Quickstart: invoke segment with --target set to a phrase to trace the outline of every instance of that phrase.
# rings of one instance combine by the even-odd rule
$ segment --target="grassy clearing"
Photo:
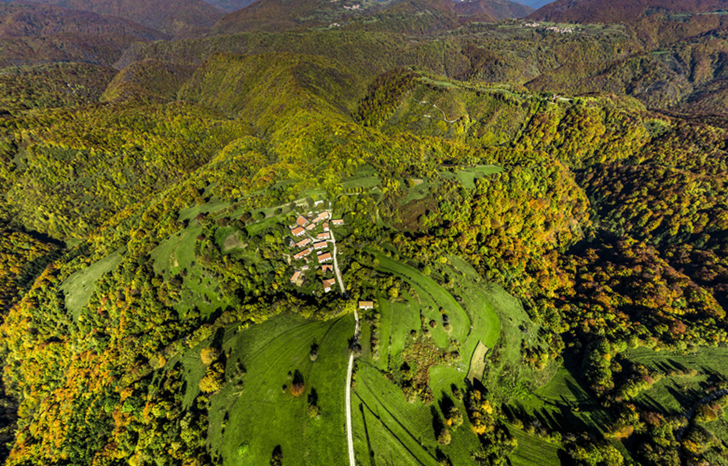
[[[634,401],[647,409],[666,414],[679,414],[688,409],[698,400],[706,395],[706,389],[716,382],[728,378],[728,348],[711,347],[698,349],[694,352],[682,355],[664,351],[656,352],[647,348],[641,347],[636,349],[625,352],[624,356],[632,362],[642,364],[653,370],[658,370],[664,373],[675,370],[683,371],[693,369],[699,373],[694,376],[675,376],[667,377],[655,383],[650,390],[642,393]]]
[[[535,435],[531,435],[510,425],[508,430],[517,440],[518,446],[510,459],[511,466],[554,465],[563,464],[558,454],[561,447],[559,444],[550,443]]]
[[[183,281],[183,289],[180,302],[175,307],[182,316],[191,309],[197,308],[203,316],[209,315],[218,309],[227,305],[227,301],[221,299],[221,293],[219,282],[215,279],[196,262],[194,250],[198,235],[202,233],[202,227],[194,220],[189,223],[187,228],[163,241],[150,254],[155,272],[163,275],[167,280],[179,274],[184,270],[186,271]]]
[[[180,209],[179,214],[179,220],[182,221],[192,219],[201,213],[206,213],[215,212],[231,206],[231,203],[217,199],[212,199],[212,200],[202,205],[198,205],[186,208]]]
[[[396,275],[412,286],[413,293],[402,292],[397,302],[391,302],[380,293],[378,298],[380,316],[380,359],[375,361],[365,357],[360,359],[355,390],[358,401],[354,403],[355,437],[357,456],[361,464],[392,465],[437,465],[438,453],[449,457],[453,464],[464,465],[474,464],[470,455],[479,448],[478,438],[473,435],[467,420],[452,436],[451,444],[443,447],[436,442],[436,426],[443,419],[442,404],[445,399],[451,400],[465,413],[464,405],[452,396],[452,385],[466,391],[465,378],[470,355],[479,341],[492,345],[499,339],[500,327],[497,314],[489,301],[489,293],[477,273],[462,260],[454,261],[450,270],[459,278],[453,290],[447,290],[431,277],[424,275],[417,269],[378,252],[373,252],[379,261],[379,269]],[[462,360],[451,365],[435,365],[430,368],[430,386],[435,400],[432,404],[408,403],[400,387],[388,379],[383,372],[399,365],[406,343],[412,340],[410,333],[414,329],[421,333],[420,311],[427,320],[434,319],[438,324],[436,328],[428,328],[428,333],[439,348],[449,347],[451,337],[459,342]],[[443,329],[441,307],[450,318],[452,330],[449,334]]]
[[[421,403],[408,403],[399,387],[387,379],[373,366],[360,362],[357,374],[352,414],[354,422],[355,444],[358,459],[364,466],[369,464],[398,466],[417,465],[437,466],[437,449],[451,459],[452,463],[458,465],[475,465],[470,456],[478,447],[477,437],[473,435],[467,419],[458,430],[452,433],[451,445],[443,446],[437,445],[434,417],[441,417],[437,401],[428,406]],[[464,407],[461,402],[456,401],[456,404],[464,414]],[[438,393],[436,397],[438,401],[442,399],[442,394]]]
[[[350,180],[343,183],[342,186],[345,190],[352,189],[362,188],[363,189],[368,189],[372,188],[381,184],[381,179],[377,176],[368,177]]]
[[[242,390],[238,393],[230,383],[218,394],[212,397],[210,440],[213,447],[222,453],[224,464],[234,465],[245,464],[268,464],[273,450],[279,444],[282,448],[285,465],[309,465],[340,464],[342,458],[346,458],[346,448],[344,392],[348,357],[348,341],[354,330],[354,318],[350,315],[325,322],[308,321],[296,316],[283,316],[239,332],[228,331],[223,348],[230,352],[226,373],[231,373],[239,359],[247,369]],[[290,371],[302,373],[305,383],[305,393],[297,398],[282,390],[283,385],[292,385],[286,374]],[[315,393],[322,414],[317,420],[306,416],[307,397]],[[313,341],[319,344],[319,357],[312,363],[308,356]],[[237,448],[246,441],[250,445],[245,457],[238,457]],[[222,419],[229,415],[226,429],[222,430]],[[189,385],[199,380],[190,376]],[[191,375],[200,373],[191,371]]]
[[[94,290],[95,283],[102,275],[115,269],[120,263],[126,250],[125,248],[121,248],[110,255],[98,261],[90,266],[71,275],[64,281],[61,287],[65,297],[65,304],[67,309],[71,311],[74,319],[78,319],[81,311],[88,303]]]
[[[483,177],[492,174],[502,172],[504,168],[492,165],[482,165],[479,166],[462,170],[457,173],[457,177],[464,186],[469,189],[475,189],[475,179]]]
[[[410,188],[409,186],[407,196],[399,201],[400,205],[405,205],[412,201],[423,199],[428,196],[430,192],[435,191],[439,183],[437,180],[426,179],[420,180],[421,182]]]

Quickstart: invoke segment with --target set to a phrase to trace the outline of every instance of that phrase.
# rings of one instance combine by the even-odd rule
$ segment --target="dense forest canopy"
[[[559,0],[537,11],[506,1],[371,1],[143,2],[0,2],[0,360],[3,365],[0,436],[7,445],[0,453],[7,465],[138,465],[337,464],[348,455],[344,386],[351,389],[352,451],[360,464],[488,465],[523,464],[728,464],[728,94],[726,12],[723,2]]]

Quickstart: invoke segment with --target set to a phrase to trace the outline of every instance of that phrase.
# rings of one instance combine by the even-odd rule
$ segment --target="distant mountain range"
[[[724,0],[558,0],[547,5],[530,15],[531,19],[544,21],[582,23],[604,23],[631,22],[650,14],[669,13],[704,13],[728,8],[728,1]]]
[[[186,34],[211,27],[225,12],[201,0],[146,0],[142,1],[132,0],[36,0],[35,3],[53,5],[69,9],[89,11],[103,15],[111,15],[120,17],[163,32],[172,35]]]
[[[343,0],[335,1],[323,0],[259,0],[244,8],[223,16],[212,29],[213,34],[224,34],[259,31],[276,32],[314,27],[337,27],[343,24],[348,28],[373,31],[411,33],[418,34],[450,29],[470,21],[495,22],[503,19],[524,17],[533,12],[532,8],[506,0],[480,0],[457,2],[446,0],[422,0],[400,1],[383,4],[365,4]]]

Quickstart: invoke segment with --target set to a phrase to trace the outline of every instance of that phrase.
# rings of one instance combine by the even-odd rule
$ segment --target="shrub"
[[[201,359],[204,365],[208,366],[214,362],[218,359],[220,355],[220,351],[213,347],[209,347],[201,349],[200,354]]]

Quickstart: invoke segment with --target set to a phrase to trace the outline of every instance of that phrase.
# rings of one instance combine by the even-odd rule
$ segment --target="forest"
[[[725,121],[725,12],[645,10],[638,18],[569,22],[579,11],[565,10],[537,18],[514,6],[465,12],[441,1],[367,3],[360,9],[301,1],[287,17],[273,0],[263,0],[227,16],[207,4],[194,6],[205,15],[162,20],[134,7],[116,27],[103,4],[88,12],[53,6],[5,4],[0,51],[0,360],[3,364],[0,437],[8,446],[0,452],[6,465],[152,465],[321,464],[344,452],[342,380],[349,352],[355,355],[356,460],[386,464],[386,453],[419,464],[519,465],[532,463],[594,465],[728,464],[728,136]],[[337,264],[346,293],[320,291],[327,272],[314,262],[295,261],[289,239],[299,215],[312,217],[322,203],[344,224],[336,229]],[[471,358],[478,342],[488,347],[478,374]],[[352,340],[355,309],[363,325],[361,340]],[[306,440],[306,453],[292,451],[291,445]]]

